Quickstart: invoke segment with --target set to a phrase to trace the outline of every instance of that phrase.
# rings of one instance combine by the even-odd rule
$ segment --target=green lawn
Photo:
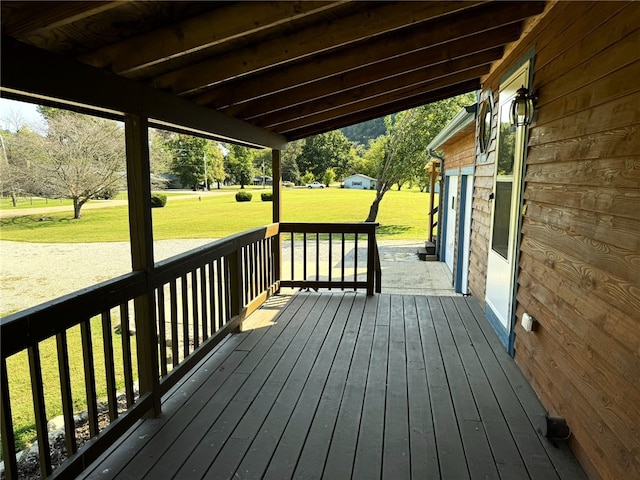
[[[220,238],[266,224],[271,221],[271,202],[261,202],[260,193],[268,191],[258,187],[248,189],[254,194],[251,202],[237,203],[233,195],[206,196],[193,195],[193,199],[168,200],[166,208],[153,209],[154,236],[156,240],[183,238]],[[30,215],[2,219],[0,225],[0,238],[4,240],[62,243],[128,241],[129,231],[126,206],[83,210],[81,219],[73,221],[71,212]],[[375,192],[334,188],[322,189],[283,189],[282,221],[327,222],[357,222],[365,220]],[[422,239],[427,237],[426,231],[429,196],[415,189],[387,192],[381,204],[377,221],[382,225],[378,232],[381,239]]]

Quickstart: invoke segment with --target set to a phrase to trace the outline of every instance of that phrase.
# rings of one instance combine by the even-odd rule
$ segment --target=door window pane
[[[512,182],[497,182],[494,200],[494,217],[492,243],[492,249],[506,259],[508,259],[508,243],[509,237],[511,205],[512,189]]]
[[[500,109],[500,116],[498,140],[497,176],[509,176],[513,175],[515,147],[516,127],[512,126],[510,122],[509,112],[510,108],[510,102],[505,102]]]

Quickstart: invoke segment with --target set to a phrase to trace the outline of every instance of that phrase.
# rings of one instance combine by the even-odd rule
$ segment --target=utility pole
[[[203,154],[204,169],[204,173],[205,179],[204,178],[205,186],[205,191],[208,191],[208,181],[207,170],[206,153]]]

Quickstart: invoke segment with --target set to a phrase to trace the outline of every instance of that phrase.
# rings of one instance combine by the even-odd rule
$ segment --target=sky
[[[35,104],[21,102],[0,98],[0,128],[4,129],[13,128],[11,120],[13,118],[18,118],[27,125],[36,127],[42,123],[42,116],[37,112]]]

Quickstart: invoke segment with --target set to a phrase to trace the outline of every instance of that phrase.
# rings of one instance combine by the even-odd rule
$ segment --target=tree
[[[314,174],[315,178],[321,178],[328,168],[333,168],[336,173],[338,179],[343,178],[348,171],[352,159],[351,150],[352,146],[348,139],[339,131],[337,130],[307,138],[300,155],[297,159],[297,165],[301,171],[308,171]]]
[[[325,173],[323,177],[323,182],[327,187],[332,183],[333,183],[336,177],[336,173],[335,172],[332,168],[328,168]]]
[[[240,185],[241,189],[244,189],[244,186],[252,182],[254,175],[253,157],[251,149],[233,144],[228,147],[228,153],[225,159],[225,169],[229,178],[232,182]]]
[[[13,207],[17,206],[17,197],[21,194],[29,194],[36,195],[43,194],[43,184],[37,174],[37,167],[42,161],[43,143],[44,139],[39,135],[31,131],[28,127],[20,126],[14,131],[0,131],[0,192],[2,196],[7,193],[11,196]]]
[[[312,183],[315,179],[315,178],[314,174],[308,171],[303,175],[302,179],[302,183],[305,184],[307,184]]]
[[[170,134],[165,143],[166,148],[171,152],[172,159],[171,164],[171,171],[177,175],[183,185],[188,185],[194,190],[199,189],[201,185],[207,183],[207,166],[206,162],[207,140],[203,138],[184,134]]]
[[[282,151],[281,158],[281,168],[282,180],[292,182],[295,184],[301,184],[301,174],[297,163],[297,159],[301,154],[306,141],[304,139],[289,143],[284,151]]]
[[[209,142],[207,146],[206,156],[207,162],[207,176],[209,184],[216,182],[219,190],[221,183],[226,179],[226,173],[224,167],[224,155],[220,145],[216,142]]]
[[[60,110],[47,118],[48,122],[47,136],[44,140],[43,161],[39,166],[40,172],[37,177],[48,193],[55,197],[73,199],[75,220],[79,218],[82,206],[91,199],[100,198],[108,192],[121,186],[125,169],[125,150],[124,131],[116,122]]]
[[[429,153],[426,148],[433,138],[440,132],[459,110],[462,106],[472,104],[475,100],[475,94],[471,93],[436,102],[397,114],[395,117],[386,117],[387,127],[387,135],[380,137],[370,144],[371,152],[367,154],[370,162],[377,166],[376,171],[377,184],[376,195],[373,201],[366,222],[374,222],[377,216],[379,205],[386,192],[395,184],[400,188],[404,183],[415,181],[428,161]]]

